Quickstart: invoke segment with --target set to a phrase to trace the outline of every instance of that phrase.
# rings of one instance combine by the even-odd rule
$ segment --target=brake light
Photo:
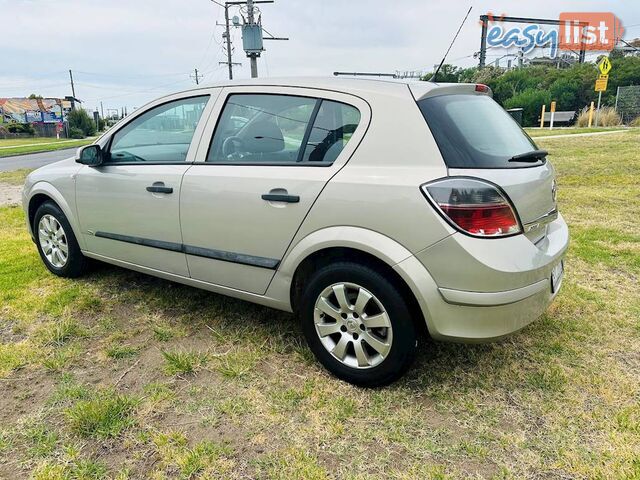
[[[490,93],[491,91],[490,87],[486,85],[482,84],[476,84],[475,87],[475,91],[477,92],[486,93]]]
[[[470,235],[480,237],[502,237],[521,233],[522,230],[513,206],[503,193],[495,186],[483,180],[462,177],[452,177],[423,185],[421,188],[423,192],[442,216],[453,226],[459,230]]]

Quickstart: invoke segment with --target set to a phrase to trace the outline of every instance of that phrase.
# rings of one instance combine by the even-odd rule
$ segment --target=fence
[[[616,101],[615,106],[617,111],[622,118],[623,123],[628,124],[636,118],[640,117],[640,86],[626,86],[617,88]]]
[[[33,135],[25,133],[10,133],[6,128],[8,124],[4,123],[5,124],[0,123],[0,127],[5,127],[0,129],[0,139],[32,138],[35,137],[48,137],[52,138],[57,136],[56,124],[50,123],[35,123],[31,124],[34,129],[34,133]],[[61,138],[66,138],[67,125],[65,121],[65,128],[62,129],[59,134]]]

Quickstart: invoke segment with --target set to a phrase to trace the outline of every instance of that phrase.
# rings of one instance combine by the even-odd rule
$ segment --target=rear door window
[[[301,162],[316,162],[333,163],[352,136],[360,121],[360,112],[352,106],[337,102],[327,100],[323,100],[309,135],[306,147]]]
[[[355,131],[360,119],[360,112],[355,107],[338,102],[316,98],[285,95],[263,94],[234,94],[229,96],[217,124],[207,158],[207,162],[230,164],[290,164],[294,165],[305,164],[327,165],[334,162]]]
[[[434,137],[448,168],[464,168],[468,169],[487,168],[519,168],[543,165],[544,159],[533,162],[509,162],[513,156],[538,149],[533,141],[506,111],[491,98],[484,95],[462,94],[453,94],[431,97],[418,101],[419,107]]]

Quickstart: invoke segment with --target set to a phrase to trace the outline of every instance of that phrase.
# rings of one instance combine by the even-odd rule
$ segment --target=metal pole
[[[600,91],[598,96],[598,100],[596,113],[595,122],[595,127],[599,126],[598,125],[599,116],[600,110],[601,100],[602,92]]]
[[[619,92],[620,86],[618,86],[616,92],[615,108],[616,112],[618,111],[617,104],[618,106],[618,102]]]
[[[251,78],[258,78],[257,65],[257,57],[255,53],[249,54],[251,71]],[[253,26],[254,22],[254,9],[253,0],[247,0],[247,7],[248,23]]]
[[[233,68],[231,46],[230,31],[229,18],[229,14],[228,10],[229,6],[225,2],[225,14],[226,42],[227,58],[228,70],[229,80],[233,79]]]
[[[488,20],[488,15],[480,15],[481,25],[481,42],[479,58],[479,68],[485,67],[486,57],[486,43]]]
[[[73,110],[75,107],[75,100],[76,96],[75,91],[73,78],[72,74],[72,70],[70,68],[69,73],[70,78],[72,93],[73,99],[71,103]]]

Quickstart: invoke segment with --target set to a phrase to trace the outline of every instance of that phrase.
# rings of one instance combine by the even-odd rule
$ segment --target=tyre
[[[39,254],[48,270],[58,276],[72,278],[80,276],[86,270],[88,261],[81,251],[76,238],[66,217],[60,208],[54,202],[45,202],[36,211],[33,223],[33,229]]]
[[[348,262],[339,262],[323,267],[310,277],[300,299],[300,316],[303,332],[310,347],[317,359],[332,373],[339,378],[357,385],[370,387],[386,385],[397,379],[406,371],[413,361],[417,345],[416,334],[409,308],[402,294],[393,284],[377,271],[365,265]]]

